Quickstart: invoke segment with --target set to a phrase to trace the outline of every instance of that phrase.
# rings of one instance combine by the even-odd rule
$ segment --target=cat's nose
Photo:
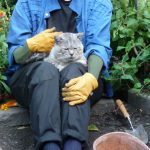
[[[70,53],[71,56],[73,56],[73,53]]]
[[[73,51],[71,49],[69,52],[72,57],[73,55]]]

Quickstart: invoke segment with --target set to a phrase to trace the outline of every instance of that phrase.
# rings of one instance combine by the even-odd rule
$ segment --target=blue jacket
[[[72,1],[69,7],[79,15],[76,17],[77,29],[78,32],[83,32],[84,34],[83,42],[85,50],[85,55],[87,58],[90,54],[94,54],[98,56],[103,60],[104,66],[104,70],[107,70],[109,65],[110,59],[112,55],[112,50],[110,47],[110,27],[112,12],[112,5],[110,0],[72,0]],[[54,10],[60,9],[60,4],[59,6],[58,0],[18,0],[14,11],[13,12],[10,24],[10,27],[7,40],[9,49],[8,55],[9,67],[9,72],[13,72],[18,69],[19,65],[15,64],[13,56],[13,52],[15,49],[24,45],[27,39],[33,36],[42,31],[46,28],[46,18],[50,17],[50,12]]]

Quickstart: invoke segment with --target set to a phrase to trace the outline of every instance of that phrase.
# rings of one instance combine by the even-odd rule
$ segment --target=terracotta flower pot
[[[127,133],[123,132],[113,132],[106,134],[102,136],[101,136],[95,140],[93,146],[93,150],[150,150],[150,148],[147,147],[149,146],[147,146],[141,141],[137,138]]]

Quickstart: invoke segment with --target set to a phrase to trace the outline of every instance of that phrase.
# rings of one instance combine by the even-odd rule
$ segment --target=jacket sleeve
[[[27,12],[29,12],[27,5],[27,2],[23,0],[18,0],[18,1],[13,12],[10,22],[9,32],[8,33],[7,39],[8,47],[8,58],[9,64],[10,66],[14,64],[14,60],[13,53],[16,48],[22,47],[25,43],[27,38],[31,37],[32,31],[32,27],[30,19],[30,17]]]
[[[99,56],[103,61],[103,65],[104,69],[108,69],[109,64],[111,56],[112,56],[112,50],[110,46],[110,28],[112,12],[112,5],[110,1],[111,0],[104,0],[106,1],[100,0],[95,0],[95,2],[90,10],[90,11],[87,22],[86,39],[85,50],[86,48],[85,55],[87,57],[88,57],[92,54]]]

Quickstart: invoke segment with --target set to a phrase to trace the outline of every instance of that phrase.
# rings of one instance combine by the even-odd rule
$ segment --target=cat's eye
[[[68,48],[64,48],[64,50],[68,50]]]

